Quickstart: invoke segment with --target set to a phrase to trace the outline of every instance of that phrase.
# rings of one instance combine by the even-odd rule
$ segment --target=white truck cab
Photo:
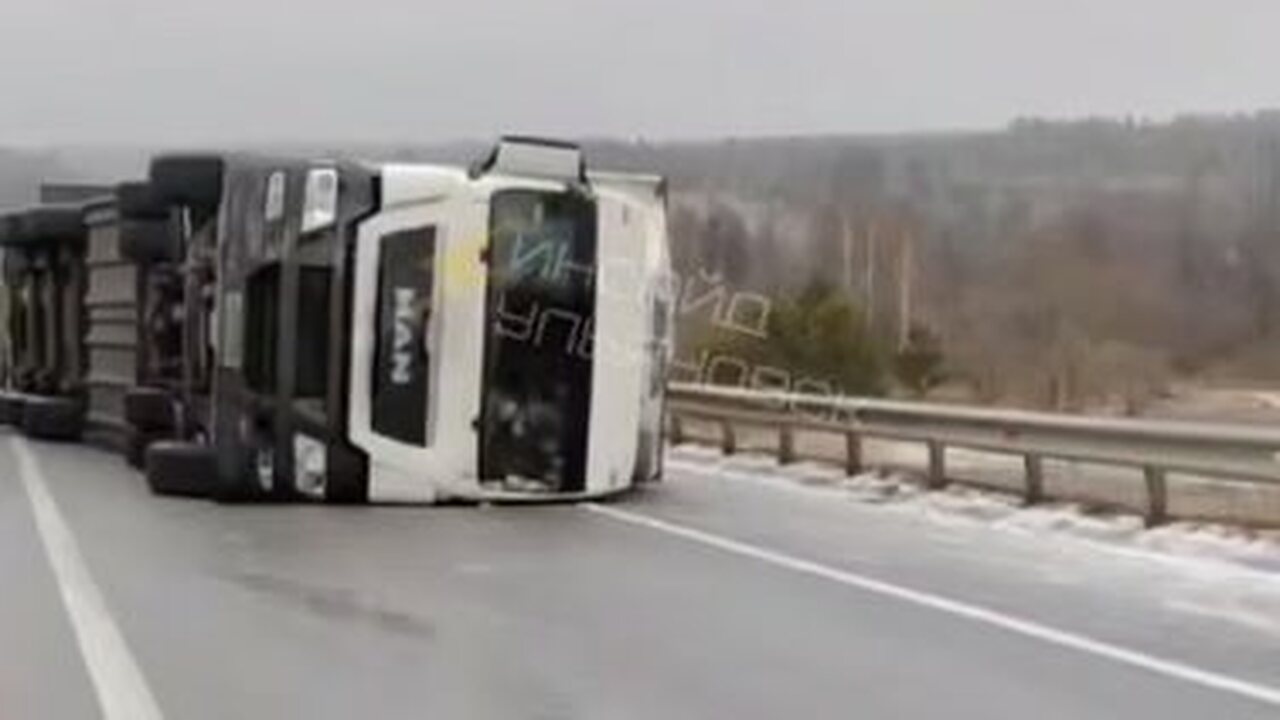
[[[520,501],[589,498],[617,493],[660,476],[663,379],[668,358],[672,310],[664,184],[659,177],[589,172],[577,146],[553,141],[513,138],[501,141],[487,160],[469,168],[419,164],[359,165],[323,162],[220,159],[218,211],[201,213],[218,227],[203,234],[216,240],[210,351],[216,357],[205,445],[218,496],[410,503],[462,500]],[[174,177],[194,178],[195,160],[178,158],[153,164],[152,182],[163,191]]]
[[[369,454],[369,498],[376,501],[427,502],[446,497],[505,499],[603,496],[653,478],[659,467],[662,380],[671,308],[663,188],[658,178],[585,173],[576,147],[504,140],[488,163],[471,169],[391,164],[380,169],[382,200],[378,211],[360,225],[356,245],[350,373],[350,439]]]

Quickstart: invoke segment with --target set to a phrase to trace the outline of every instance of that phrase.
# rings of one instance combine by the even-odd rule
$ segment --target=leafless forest
[[[1069,123],[1018,121],[1003,132],[859,139],[817,138],[663,146],[643,149],[674,180],[673,227],[680,269],[687,275],[706,270],[723,276],[731,286],[756,289],[784,299],[817,282],[850,298],[877,353],[890,358],[911,343],[912,328],[939,341],[942,368],[934,394],[1039,407],[1140,412],[1184,384],[1262,386],[1280,378],[1280,115],[1186,118],[1167,124],[1101,120]]]

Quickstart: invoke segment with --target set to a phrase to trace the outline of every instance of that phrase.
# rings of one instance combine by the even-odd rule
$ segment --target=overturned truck
[[[89,428],[110,426],[116,406],[118,442],[156,491],[233,501],[428,502],[455,500],[531,501],[605,496],[661,477],[663,379],[670,349],[671,305],[664,185],[658,177],[590,172],[576,146],[518,138],[503,140],[485,160],[467,168],[430,165],[372,165],[231,155],[171,155],[154,158],[146,182],[119,185],[110,206],[87,209],[80,224],[79,285],[55,280],[52,284],[79,298],[78,359],[45,368],[24,340],[20,373],[9,373],[10,395],[28,401],[38,389],[87,418]],[[15,289],[46,282],[18,266]],[[38,365],[45,385],[24,384]]]

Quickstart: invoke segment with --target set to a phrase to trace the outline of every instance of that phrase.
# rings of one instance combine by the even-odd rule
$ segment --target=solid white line
[[[991,626],[1037,640],[1097,656],[1154,673],[1280,707],[1280,689],[1197,668],[1183,663],[1162,659],[1148,654],[981,607],[905,587],[686,526],[605,505],[587,503],[582,506],[589,511],[618,521],[660,532],[779,567]]]
[[[33,510],[37,528],[105,720],[160,720],[163,716],[145,679],[122,634],[110,615],[103,597],[91,575],[73,535],[49,491],[41,471],[25,442],[15,437],[10,440],[18,462],[18,472]]]

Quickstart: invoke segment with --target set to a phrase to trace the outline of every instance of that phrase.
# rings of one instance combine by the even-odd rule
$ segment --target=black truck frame
[[[132,450],[141,458],[149,483],[155,492],[210,497],[224,501],[309,499],[331,502],[357,502],[366,497],[367,458],[346,440],[347,345],[356,223],[377,207],[375,176],[358,166],[225,155],[158,156],[152,163],[144,199],[121,214],[138,222],[164,222],[171,232],[138,231],[128,255],[145,270],[147,299],[139,304],[149,357],[139,364],[149,370],[126,398]],[[307,480],[307,468],[294,467],[299,434],[314,438],[324,471]],[[306,197],[328,192],[333,197],[332,220],[314,228],[306,227]],[[121,232],[128,246],[132,232]]]

